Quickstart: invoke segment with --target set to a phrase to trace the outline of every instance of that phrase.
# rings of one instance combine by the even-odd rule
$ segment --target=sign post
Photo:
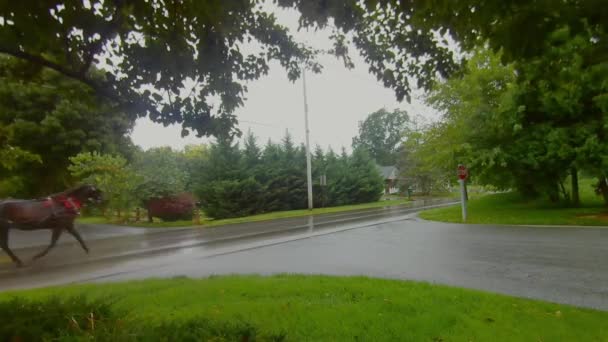
[[[325,207],[325,203],[327,180],[326,174],[324,174],[320,176],[320,183],[319,183],[321,187],[321,206],[324,207]]]
[[[462,218],[463,222],[466,222],[467,216],[467,207],[466,184],[466,180],[468,176],[468,171],[466,167],[464,165],[460,164],[457,170],[460,186],[462,214]]]

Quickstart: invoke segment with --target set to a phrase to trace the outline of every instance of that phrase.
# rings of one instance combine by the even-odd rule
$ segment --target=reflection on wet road
[[[23,270],[16,270],[9,264],[0,264],[0,290],[76,282],[111,281],[151,277],[192,276],[239,273],[309,273],[343,275],[358,275],[423,280],[597,308],[608,310],[608,229],[594,228],[540,228],[486,226],[432,223],[416,219],[412,208],[396,207],[229,226],[211,229],[188,229],[169,231],[156,231],[92,241],[94,252],[89,256],[84,256],[76,244],[65,244],[46,259]],[[33,254],[35,249],[25,248],[18,251],[21,255]]]
[[[207,255],[211,255],[267,245],[319,234],[323,234],[402,219],[423,207],[428,207],[448,202],[444,200],[420,200],[401,206],[387,207],[303,217],[231,225],[206,229],[173,228],[169,229],[148,229],[107,226],[81,227],[81,233],[91,248],[91,255],[86,255],[67,233],[63,235],[59,245],[46,257],[35,262],[23,269],[16,269],[7,257],[0,255],[0,289],[17,288],[65,283],[78,279],[86,279],[91,271],[96,275],[115,271],[133,263],[143,268],[155,256],[166,262],[195,251]],[[11,231],[10,245],[23,260],[27,260],[43,248],[49,241],[49,231],[31,232]],[[66,277],[53,276],[56,272]]]

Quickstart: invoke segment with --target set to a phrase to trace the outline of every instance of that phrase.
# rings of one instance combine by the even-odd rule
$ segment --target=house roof
[[[388,179],[396,179],[398,174],[397,169],[395,166],[381,166],[377,165],[377,168],[380,174],[385,180]]]

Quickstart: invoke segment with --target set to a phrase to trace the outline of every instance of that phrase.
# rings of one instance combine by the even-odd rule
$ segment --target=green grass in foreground
[[[550,204],[543,200],[525,200],[515,193],[507,193],[488,195],[480,198],[472,199],[468,202],[468,213],[467,222],[479,224],[518,224],[541,225],[575,225],[608,226],[608,211],[597,197],[588,191],[581,192],[581,200],[583,205],[579,208],[570,208],[557,204]],[[434,209],[421,212],[419,216],[423,219],[446,222],[462,222],[460,205]]]
[[[210,227],[239,223],[254,222],[284,218],[297,217],[311,215],[349,211],[399,205],[405,204],[409,202],[407,199],[392,199],[369,203],[323,208],[316,208],[311,211],[306,209],[302,210],[281,211],[244,217],[214,220],[209,218],[201,217],[201,226]],[[187,220],[172,222],[165,222],[155,219],[154,223],[142,222],[134,222],[124,223],[113,221],[103,217],[83,217],[78,220],[79,223],[100,224],[116,224],[137,227],[147,227],[151,228],[168,227],[188,227],[194,225],[193,221]]]
[[[200,280],[182,278],[96,285],[84,285],[0,294],[0,340],[10,339],[18,332],[30,335],[46,328],[48,339],[65,339],[69,336],[110,341],[138,340],[277,341],[340,341],[349,340],[372,341],[606,341],[608,337],[608,312],[597,311],[470,290],[421,283],[353,277],[285,276],[270,277],[248,276],[214,277]],[[76,297],[86,294],[90,304]]]

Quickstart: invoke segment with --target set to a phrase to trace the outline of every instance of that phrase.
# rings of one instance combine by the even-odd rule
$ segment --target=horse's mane
[[[70,195],[80,190],[87,185],[85,184],[81,184],[68,189],[62,192],[57,193],[48,195],[46,198],[68,197]]]

